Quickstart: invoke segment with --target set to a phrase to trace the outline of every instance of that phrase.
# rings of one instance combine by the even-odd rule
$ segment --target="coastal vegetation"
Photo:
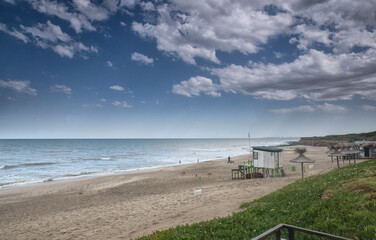
[[[314,140],[319,141],[317,140],[330,141],[347,141],[349,142],[367,140],[376,140],[376,131],[372,131],[374,132],[360,133],[354,133],[343,135],[330,135],[319,137],[320,136],[310,137],[304,137],[300,139],[302,140]]]
[[[218,218],[189,225],[179,226],[162,231],[154,232],[138,239],[249,239],[258,235],[280,223],[284,223],[353,239],[376,239],[376,161],[372,160],[334,170],[326,174],[314,176],[300,180],[266,196],[251,202],[244,203],[240,206],[243,210],[225,218]],[[296,239],[317,239],[302,233],[296,233]],[[285,231],[282,236],[287,236]]]

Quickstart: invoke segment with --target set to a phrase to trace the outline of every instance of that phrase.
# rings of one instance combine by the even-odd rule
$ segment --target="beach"
[[[255,179],[231,180],[231,169],[248,162],[249,155],[236,156],[231,158],[235,163],[229,163],[224,159],[139,171],[123,174],[58,182],[52,182],[29,186],[4,189],[0,189],[0,239],[127,239],[139,237],[153,232],[184,224],[189,224],[218,217],[224,217],[241,210],[239,204],[254,200],[279,189],[301,178],[300,164],[295,164],[288,161],[298,155],[293,151],[297,146],[283,147],[282,158],[286,176],[282,177]],[[322,147],[307,147],[306,156],[316,161],[311,168],[305,166],[305,177],[324,173],[336,168],[338,163],[331,161],[325,152],[329,149]],[[201,188],[201,194],[195,196],[194,191]],[[292,166],[296,166],[296,171],[292,171]]]

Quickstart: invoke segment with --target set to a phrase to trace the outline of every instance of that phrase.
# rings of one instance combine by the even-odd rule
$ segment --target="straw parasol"
[[[290,161],[290,162],[297,163],[301,163],[302,176],[302,180],[304,177],[304,173],[303,164],[306,163],[313,163],[316,161],[311,159],[310,159],[303,154],[306,152],[306,148],[297,148],[296,147],[295,152],[299,154],[299,156],[291,160]]]

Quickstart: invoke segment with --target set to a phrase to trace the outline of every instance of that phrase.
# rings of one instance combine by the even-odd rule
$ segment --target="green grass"
[[[300,138],[303,140],[326,140],[341,141],[339,140],[347,141],[351,142],[359,140],[372,140],[376,139],[376,131],[372,132],[362,133],[354,133],[343,135],[331,135],[320,137],[306,137]]]
[[[264,197],[249,203],[245,203],[240,206],[246,210],[234,214],[229,217],[215,219],[190,225],[180,226],[163,231],[155,232],[139,239],[249,239],[258,235],[280,223],[288,224],[354,239],[376,239],[376,160],[373,160],[335,170],[323,175],[315,176],[300,180]],[[312,236],[297,233],[297,239],[312,239]]]

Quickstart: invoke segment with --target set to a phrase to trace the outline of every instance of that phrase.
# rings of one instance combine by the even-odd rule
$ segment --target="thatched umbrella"
[[[310,159],[305,156],[304,153],[306,152],[306,148],[297,148],[296,147],[295,152],[299,154],[299,156],[291,160],[290,161],[290,162],[297,163],[301,163],[302,176],[302,180],[304,177],[304,173],[303,164],[306,163],[313,163],[316,161],[311,159]]]

